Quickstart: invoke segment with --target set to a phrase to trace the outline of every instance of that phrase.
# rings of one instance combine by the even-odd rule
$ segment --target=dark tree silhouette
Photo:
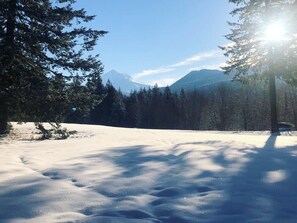
[[[51,81],[55,82],[59,79],[65,79],[68,83],[74,77],[78,75],[85,77],[99,75],[102,71],[102,67],[101,63],[98,59],[98,55],[93,55],[87,52],[92,50],[100,36],[104,35],[107,32],[86,28],[83,24],[93,20],[95,16],[88,16],[83,9],[75,10],[73,6],[76,0],[59,0],[54,3],[50,0],[1,0],[0,5],[0,115],[0,133],[7,131],[7,122],[12,113],[12,108],[14,108],[14,115],[21,111],[22,115],[29,113],[26,106],[20,108],[19,106],[26,104],[24,96],[28,96],[28,87],[33,95],[38,95],[35,88],[31,88],[31,84],[30,79],[42,85],[45,81],[49,85],[53,85]],[[34,107],[29,108],[37,110],[42,105],[33,102]],[[51,94],[51,88],[48,88],[47,95]]]

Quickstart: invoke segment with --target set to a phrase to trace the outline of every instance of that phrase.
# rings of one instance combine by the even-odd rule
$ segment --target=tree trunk
[[[2,134],[7,133],[8,129],[8,107],[7,90],[5,90],[9,87],[8,80],[9,75],[13,75],[8,71],[11,67],[14,59],[14,47],[15,29],[16,23],[15,25],[16,14],[17,0],[11,0],[9,1],[6,27],[6,31],[4,44],[5,44],[4,52],[3,57],[3,61],[1,61],[3,66],[0,69],[0,91],[2,94],[0,100],[0,134]]]
[[[7,126],[8,120],[8,108],[7,104],[4,100],[0,100],[0,134],[4,134],[7,133],[8,129],[8,124]]]
[[[276,95],[276,89],[275,76],[272,72],[270,75],[269,82],[269,91],[270,99],[271,117],[271,133],[274,134],[279,134],[278,121],[277,116],[277,112]]]

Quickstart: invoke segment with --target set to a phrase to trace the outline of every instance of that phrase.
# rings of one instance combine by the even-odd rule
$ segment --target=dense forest
[[[98,98],[101,98],[100,103],[89,109],[77,109],[74,105],[65,118],[65,122],[94,124],[138,128],[171,129],[208,130],[266,130],[270,129],[270,115],[269,94],[268,89],[265,83],[250,84],[244,85],[237,83],[225,82],[206,88],[200,90],[173,92],[169,87],[163,88],[154,87],[149,89],[143,89],[137,92],[135,91],[128,96],[115,89],[109,81],[104,87],[101,83],[97,89]],[[279,120],[297,124],[297,89],[284,83],[278,83],[277,92],[278,97],[277,104]],[[85,96],[81,96],[82,102]],[[86,86],[80,86],[82,89]]]
[[[101,75],[103,71],[103,65],[99,59],[99,55],[93,52],[99,39],[108,32],[91,28],[86,24],[95,20],[95,15],[90,15],[83,9],[74,8],[75,0],[60,0],[55,2],[48,0],[3,0],[0,5],[0,135],[9,132],[8,121],[32,121],[36,123],[45,122],[55,123],[57,127],[62,122],[83,123],[142,128],[213,130],[258,130],[271,129],[271,133],[278,133],[278,122],[285,121],[297,124],[296,103],[296,90],[293,86],[297,86],[296,47],[296,35],[297,1],[255,1],[229,0],[238,6],[230,14],[238,18],[238,22],[229,24],[232,28],[230,33],[225,37],[232,43],[220,47],[227,59],[224,71],[228,74],[233,74],[233,80],[250,82],[250,85],[230,84],[222,84],[199,90],[174,92],[168,87],[161,89],[156,86],[150,89],[144,89],[138,92],[133,92],[127,97],[109,83],[105,86],[102,85]],[[287,30],[281,35],[274,36],[275,32],[265,32],[279,22],[274,18],[287,14]],[[278,82],[276,87],[276,80],[283,80]]]

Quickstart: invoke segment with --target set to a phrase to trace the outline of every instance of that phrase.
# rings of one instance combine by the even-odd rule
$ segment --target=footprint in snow
[[[76,179],[71,179],[71,182],[75,184],[73,185],[80,188],[82,187],[85,187],[86,185],[77,181]]]
[[[42,175],[48,177],[53,180],[56,180],[64,178],[59,174],[60,173],[55,172],[43,172]]]
[[[25,157],[22,156],[21,155],[20,160],[24,165],[28,165],[29,164],[28,159],[27,161]]]
[[[80,187],[85,187],[85,185],[81,183],[75,183],[74,185],[77,187],[82,188]]]

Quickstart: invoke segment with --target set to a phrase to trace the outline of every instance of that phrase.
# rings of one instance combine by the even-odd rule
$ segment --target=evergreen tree
[[[148,129],[148,125],[146,121],[148,120],[147,115],[149,111],[148,110],[149,105],[150,103],[148,97],[148,90],[144,89],[142,89],[138,92],[137,97],[138,104],[137,109],[138,110],[136,114],[137,114],[137,127],[143,127],[141,128],[147,127]]]
[[[91,119],[93,124],[102,124],[107,125],[109,124],[108,119],[109,121],[109,116],[111,108],[113,102],[113,98],[114,98],[116,93],[116,89],[111,85],[110,81],[108,81],[103,91],[104,92],[102,102],[94,108],[91,112]]]
[[[83,9],[76,10],[72,7],[76,0],[59,0],[54,3],[50,0],[1,0],[0,5],[0,133],[6,132],[8,119],[12,114],[12,112],[21,111],[22,115],[29,114],[32,109],[37,110],[41,105],[36,103],[28,110],[28,106],[18,107],[27,103],[24,96],[28,96],[28,89],[31,85],[30,80],[37,81],[36,86],[44,83],[50,85],[52,80],[57,80],[56,78],[66,79],[68,83],[74,77],[79,75],[85,78],[102,72],[102,67],[101,63],[98,59],[98,55],[92,55],[88,52],[92,50],[95,45],[98,38],[106,33],[105,31],[100,31],[85,27],[83,24],[93,20],[95,16],[88,16]],[[36,89],[30,88],[31,96],[38,94]],[[52,87],[48,87],[47,95],[51,94]]]
[[[105,86],[102,83],[101,77],[99,75],[98,78],[91,79],[91,81],[89,81],[93,84],[88,84],[87,86],[92,89],[93,95],[93,99],[97,99],[96,100],[92,102],[94,102],[93,106],[91,107],[90,114],[90,123],[94,124],[98,123],[97,115],[99,112],[99,108],[100,104],[103,100],[106,95],[105,96],[106,92]]]
[[[102,101],[94,110],[92,114],[92,119],[94,124],[99,124],[117,126],[122,126],[124,125],[125,117],[125,110],[124,97],[122,93],[114,88],[112,84],[108,81],[105,88],[105,92],[104,97]]]
[[[178,112],[179,116],[179,128],[184,129],[188,128],[186,123],[188,111],[187,100],[186,94],[183,88],[182,88],[179,95]]]
[[[163,94],[157,84],[153,87],[151,94],[151,102],[150,106],[151,116],[151,120],[150,122],[152,126],[152,128],[162,128],[163,117],[162,114],[164,113],[162,109],[163,101]]]
[[[116,126],[124,126],[125,120],[126,106],[124,102],[124,96],[120,90],[116,92],[112,105],[109,120],[109,125]]]
[[[178,112],[177,99],[177,95],[171,92],[171,91],[168,85],[167,87],[165,87],[162,97],[163,101],[162,99],[161,109],[162,108],[160,116],[161,116],[161,124],[162,122],[161,128],[165,128],[174,129],[178,127]]]
[[[297,78],[296,73],[296,58],[297,60],[296,45],[297,41],[295,20],[296,22],[296,12],[291,9],[296,9],[296,0],[230,0],[230,2],[235,3],[237,8],[230,13],[237,17],[238,21],[230,24],[233,32],[225,37],[233,43],[225,47],[221,47],[225,50],[225,55],[229,58],[225,69],[227,73],[235,73],[235,79],[246,81],[250,79],[257,79],[269,81],[271,114],[271,133],[278,133],[276,105],[276,97],[275,76],[290,83],[296,83]],[[282,23],[286,28],[286,40],[277,43],[270,41],[267,31],[272,24]],[[278,35],[278,33],[272,33],[269,35]]]
[[[128,127],[138,127],[138,122],[139,112],[139,103],[136,90],[135,92],[134,90],[126,99],[125,102],[126,111],[125,118],[125,125]]]
[[[100,89],[102,85],[100,75],[95,75],[90,77],[89,77],[86,84],[83,83],[83,79],[80,75],[75,77],[72,83],[70,83],[67,92],[67,97],[69,104],[65,109],[67,112],[66,122],[77,123],[91,123],[91,111],[101,102],[103,93]]]

